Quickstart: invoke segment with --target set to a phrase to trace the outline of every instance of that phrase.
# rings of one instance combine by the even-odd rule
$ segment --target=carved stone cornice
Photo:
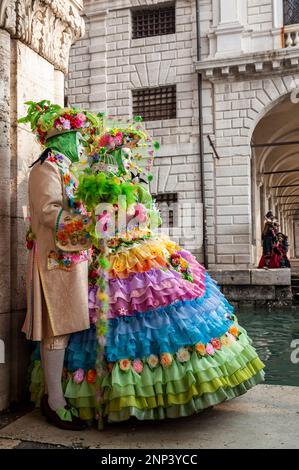
[[[230,78],[254,78],[261,77],[270,73],[273,75],[295,70],[298,70],[299,64],[299,48],[295,47],[257,53],[243,54],[237,57],[221,59],[206,59],[196,63],[195,67],[197,71],[202,73],[207,80],[214,81]]]
[[[54,65],[56,69],[60,70],[66,73],[68,68],[69,51],[72,43],[83,36],[85,31],[84,22],[80,15],[79,2],[70,0],[2,0],[0,3],[0,27],[5,29],[14,37],[25,43],[40,55]]]

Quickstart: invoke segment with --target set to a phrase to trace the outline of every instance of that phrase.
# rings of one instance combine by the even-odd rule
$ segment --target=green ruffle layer
[[[216,405],[239,396],[247,392],[251,388],[260,383],[264,380],[264,374],[262,370],[250,379],[233,388],[219,388],[215,393],[206,393],[200,397],[191,399],[188,403],[169,406],[168,407],[160,406],[154,408],[144,409],[140,409],[133,406],[123,408],[119,411],[110,411],[108,414],[108,422],[118,422],[127,420],[133,416],[140,420],[159,420],[167,418],[174,418],[190,416],[212,406]]]
[[[264,379],[263,364],[258,357],[245,331],[240,327],[241,334],[239,340],[215,352],[214,356],[201,357],[194,351],[189,361],[181,363],[174,359],[170,367],[166,369],[159,365],[153,370],[146,363],[141,374],[137,374],[132,368],[126,372],[120,370],[118,363],[115,363],[112,372],[106,376],[103,382],[104,402],[104,413],[111,422],[127,420],[131,415],[141,419],[154,419],[173,418],[190,415],[204,409],[240,395]],[[76,384],[71,378],[63,382],[65,396],[71,405],[77,408],[82,419],[89,420],[93,418],[95,413],[95,386],[84,381],[80,384]],[[31,390],[32,398],[37,404],[42,393],[42,372],[39,361],[35,361],[31,376]]]

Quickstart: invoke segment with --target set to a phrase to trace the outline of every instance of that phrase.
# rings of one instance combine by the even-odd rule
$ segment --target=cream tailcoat
[[[68,216],[74,217],[68,203],[64,181],[64,177],[56,163],[46,159],[43,164],[36,163],[31,171],[29,179],[29,205],[32,231],[35,237],[33,249],[29,253],[27,277],[27,312],[22,331],[26,333],[27,338],[37,341],[53,336],[63,335],[89,328],[88,295],[88,261],[85,259],[71,266],[68,271],[60,267],[49,270],[48,259],[50,252],[58,251],[56,243],[56,230],[57,218],[62,221]],[[68,168],[72,163],[67,157],[63,156],[64,163]],[[79,259],[83,251],[79,244],[77,253]]]

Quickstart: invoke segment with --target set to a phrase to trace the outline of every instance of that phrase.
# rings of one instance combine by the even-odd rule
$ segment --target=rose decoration
[[[128,372],[131,366],[131,361],[128,359],[123,359],[119,361],[119,366],[122,371],[127,372]]]
[[[153,355],[151,355],[147,358],[147,362],[148,364],[151,368],[155,368],[159,363],[159,359],[158,356],[151,354]]]
[[[229,329],[229,331],[228,329],[229,333],[236,337],[238,336],[239,332],[239,331],[236,325],[232,325]]]
[[[143,364],[141,360],[139,359],[135,359],[133,362],[133,368],[136,373],[140,374],[143,370]]]
[[[236,337],[232,334],[231,333],[227,333],[226,335],[230,343],[234,342],[236,341]]]
[[[188,361],[189,359],[190,361],[190,355],[189,351],[185,348],[181,348],[177,351],[176,355],[179,362],[183,363]]]
[[[76,370],[73,375],[73,379],[76,384],[79,384],[83,382],[84,378],[84,370],[81,368],[80,368]]]
[[[196,344],[195,348],[197,353],[201,355],[202,356],[204,356],[206,353],[206,349],[204,344],[203,343],[199,343],[197,344]]]
[[[160,358],[160,362],[163,367],[165,368],[169,368],[171,366],[173,359],[171,354],[169,353],[163,353]]]
[[[96,371],[93,369],[89,369],[87,373],[86,380],[89,384],[91,384],[95,383],[96,379]]]
[[[214,348],[211,343],[208,343],[206,346],[206,353],[209,355],[214,355],[215,351]]]
[[[221,343],[219,339],[215,338],[211,340],[211,343],[214,349],[216,350],[220,350],[221,348]]]

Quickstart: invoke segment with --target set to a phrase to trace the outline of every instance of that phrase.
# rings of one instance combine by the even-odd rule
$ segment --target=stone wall
[[[259,191],[255,158],[250,144],[255,128],[266,114],[299,86],[299,57],[298,48],[284,48],[281,39],[281,27],[283,23],[282,0],[228,0],[201,0],[199,8],[201,45],[202,56],[196,67],[203,77],[203,124],[205,198],[207,214],[208,261],[210,269],[250,269],[256,266],[261,250],[261,216],[258,204]],[[213,140],[219,159],[214,157],[208,139],[208,135]],[[283,224],[288,232],[292,233],[290,219]]]
[[[25,221],[27,215],[27,188],[28,166],[40,154],[40,149],[28,127],[17,125],[16,120],[25,113],[24,101],[31,100],[49,99],[64,105],[64,76],[68,63],[68,50],[72,42],[83,34],[83,23],[78,11],[83,5],[78,1],[42,1],[4,0],[0,6],[0,169],[1,174],[0,187],[1,204],[0,209],[1,224],[0,257],[1,266],[0,275],[0,339],[5,343],[5,362],[0,364],[0,410],[6,408],[11,401],[21,399],[25,393],[30,346],[20,331],[25,314],[26,300],[25,282],[26,266],[25,234],[27,225]]]
[[[261,308],[259,307],[274,308],[279,308],[284,306],[288,306],[292,304],[293,298],[291,283],[291,274],[290,269],[275,269],[266,271],[258,269],[226,271],[218,269],[209,273],[218,283],[225,297],[237,308],[244,307]]]
[[[209,185],[206,189],[206,203],[209,208],[207,218],[209,253],[209,268],[230,269],[245,269],[256,265],[257,259],[260,253],[260,244],[256,244],[256,236],[260,241],[260,213],[255,211],[253,203],[253,188],[252,171],[253,159],[250,146],[250,142],[254,129],[264,114],[299,85],[299,72],[290,74],[287,70],[279,75],[264,75],[259,78],[253,75],[244,77],[239,75],[231,76],[229,80],[224,77],[211,82],[206,81],[204,87],[205,101],[204,113],[214,116],[211,124],[204,124],[205,160],[205,179],[209,181]],[[216,148],[221,159],[217,160],[210,155],[210,148],[206,138],[207,133],[214,136]]]
[[[273,28],[273,0],[248,0],[248,23],[249,27],[256,31],[260,31],[264,30],[269,31]]]
[[[86,27],[87,33],[85,38],[75,44],[71,51],[70,66],[67,95],[70,103],[88,107],[93,110],[104,111],[119,118],[132,117],[132,89],[158,86],[168,84],[176,84],[177,94],[177,119],[147,122],[146,127],[162,145],[154,166],[154,181],[151,188],[153,193],[177,192],[181,204],[192,205],[199,204],[198,215],[200,222],[195,226],[193,222],[192,237],[187,240],[185,236],[174,236],[183,245],[189,245],[201,259],[202,251],[202,230],[199,144],[197,75],[194,70],[194,63],[196,59],[196,28],[195,3],[188,0],[176,0],[176,34],[148,37],[140,39],[131,39],[131,14],[130,7],[149,5],[164,2],[155,0],[118,0],[110,4],[105,1],[85,1]]]

